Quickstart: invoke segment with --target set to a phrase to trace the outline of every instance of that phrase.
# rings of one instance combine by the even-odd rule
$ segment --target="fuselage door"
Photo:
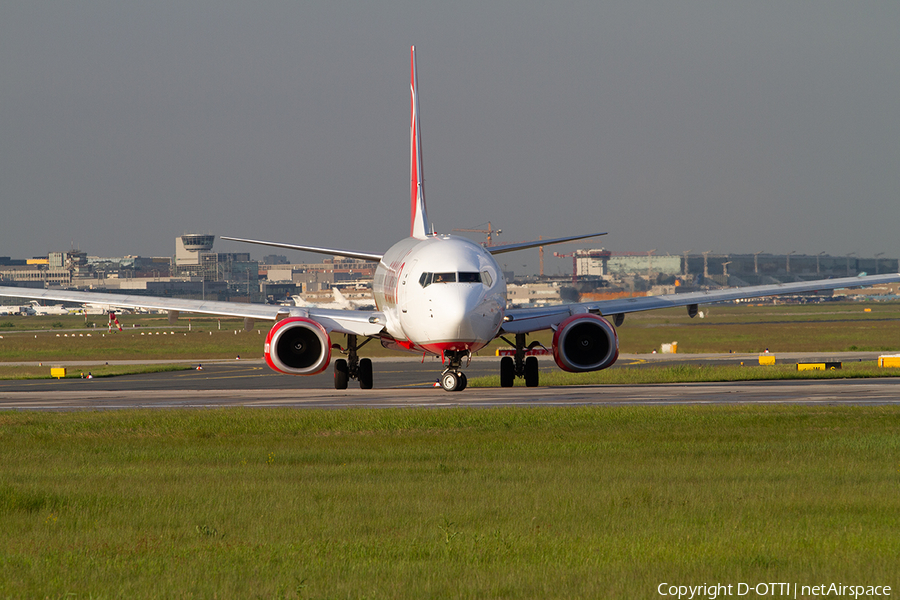
[[[410,279],[410,275],[414,270],[418,260],[415,259],[401,267],[400,280],[398,286],[398,303],[402,313],[407,313],[409,307],[408,304],[415,295],[415,291],[410,286],[416,282]]]

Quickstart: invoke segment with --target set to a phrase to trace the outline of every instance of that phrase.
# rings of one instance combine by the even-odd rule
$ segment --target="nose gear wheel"
[[[467,378],[465,374],[460,371],[462,357],[467,356],[471,359],[471,353],[467,351],[453,351],[445,354],[445,357],[449,359],[448,367],[443,371],[438,381],[440,385],[444,390],[449,392],[456,391],[461,391],[465,389],[467,385]]]

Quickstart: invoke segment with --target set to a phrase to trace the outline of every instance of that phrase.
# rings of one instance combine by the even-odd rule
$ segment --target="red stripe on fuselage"
[[[450,341],[448,342],[431,342],[419,345],[417,346],[421,349],[437,355],[450,351],[467,351],[476,352],[488,344],[484,343],[479,343],[460,341]]]

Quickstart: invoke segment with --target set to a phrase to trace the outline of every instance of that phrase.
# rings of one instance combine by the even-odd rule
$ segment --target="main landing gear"
[[[439,379],[440,386],[446,391],[461,391],[465,389],[467,385],[467,379],[465,374],[460,371],[462,358],[465,357],[471,357],[471,353],[467,351],[450,351],[444,354],[449,361],[448,366],[442,373]]]
[[[373,372],[371,359],[367,358],[358,359],[357,350],[373,339],[368,337],[364,343],[357,345],[357,335],[347,334],[347,349],[342,348],[337,344],[333,344],[332,348],[339,350],[347,355],[347,359],[337,359],[334,363],[334,387],[339,390],[347,389],[349,379],[358,379],[361,389],[373,389]]]
[[[541,345],[537,340],[525,347],[525,334],[516,334],[516,340],[515,345],[505,338],[500,338],[515,348],[515,357],[506,356],[502,357],[500,363],[500,387],[512,387],[516,377],[523,377],[527,387],[537,387],[539,382],[539,368],[537,356],[525,356],[525,352]]]

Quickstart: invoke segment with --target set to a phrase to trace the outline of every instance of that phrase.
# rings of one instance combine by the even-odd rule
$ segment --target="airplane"
[[[527,334],[552,328],[552,355],[559,368],[572,372],[596,371],[612,366],[619,356],[617,330],[628,313],[670,307],[686,307],[691,318],[697,314],[699,304],[870,285],[900,281],[900,274],[894,274],[800,282],[530,308],[507,308],[506,281],[495,256],[503,253],[606,235],[595,233],[485,247],[465,238],[436,232],[428,227],[425,198],[415,46],[410,50],[410,234],[382,253],[355,251],[222,236],[222,239],[377,262],[373,283],[375,310],[334,309],[311,306],[287,306],[148,297],[99,293],[0,287],[0,296],[114,304],[118,306],[167,310],[173,319],[182,311],[245,318],[245,328],[250,329],[255,319],[275,321],[265,340],[264,357],[269,367],[282,374],[313,375],[324,372],[332,362],[332,349],[347,356],[334,361],[334,388],[347,389],[349,380],[357,380],[362,389],[373,388],[372,359],[359,357],[359,350],[374,338],[387,348],[440,356],[445,367],[438,380],[444,391],[461,391],[468,385],[462,363],[498,336],[516,349],[514,355],[500,358],[500,386],[510,388],[519,377],[531,388],[539,384],[537,356],[526,356],[526,351],[540,344],[536,340],[527,345]],[[345,336],[346,347],[332,341],[338,336]]]
[[[347,298],[337,287],[332,288],[333,301],[329,302],[309,302],[305,300],[299,295],[294,295],[290,296],[295,306],[300,306],[324,308],[351,309],[366,309],[373,308],[372,302],[351,299]]]
[[[60,304],[49,306],[40,304],[37,300],[32,300],[30,303],[30,309],[34,315],[64,315],[73,314],[74,309],[67,308]]]
[[[79,310],[80,314],[91,315],[105,315],[111,312],[119,314],[126,314],[138,311],[133,307],[124,307],[116,304],[102,303],[103,304],[89,302],[84,304]]]

